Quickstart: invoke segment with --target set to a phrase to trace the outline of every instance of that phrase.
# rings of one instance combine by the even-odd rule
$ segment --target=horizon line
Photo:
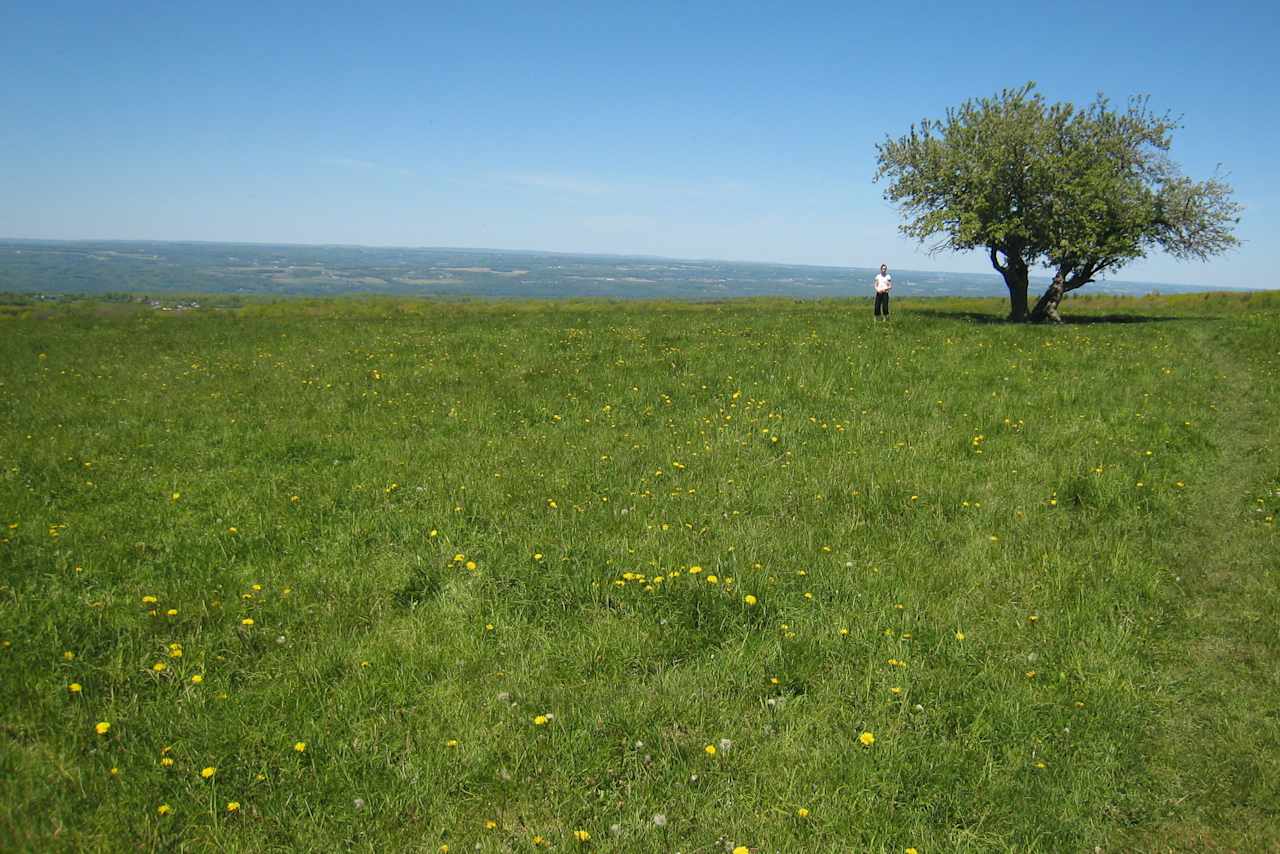
[[[637,253],[565,251],[558,250],[520,249],[474,246],[447,246],[345,243],[335,242],[309,243],[227,240],[128,238],[32,238],[0,236],[0,243],[61,243],[182,244],[267,247],[365,249],[389,250],[482,252],[568,257],[651,260],[681,262],[722,263],[774,267],[804,267],[816,269],[857,271],[878,269],[878,265],[865,267],[777,261],[756,261],[706,257],[682,257]],[[1275,289],[1262,286],[1234,285],[1219,285],[1213,288],[1203,285],[1108,278],[1101,281],[1137,285],[1163,285],[1182,288],[1203,288],[1210,290],[1265,291]],[[999,276],[997,271],[967,272],[948,270],[922,270],[899,266],[901,272],[923,274]],[[1047,273],[1040,278],[1052,278]]]

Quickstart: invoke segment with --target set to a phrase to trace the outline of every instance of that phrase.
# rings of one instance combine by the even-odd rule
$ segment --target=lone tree
[[[888,179],[884,197],[898,205],[905,218],[902,233],[923,241],[935,239],[930,251],[984,249],[1010,291],[1010,320],[1060,320],[1057,309],[1064,295],[1157,248],[1179,258],[1207,259],[1239,244],[1232,232],[1241,212],[1229,185],[1218,176],[1197,183],[1182,175],[1167,155],[1176,120],[1150,113],[1145,97],[1132,99],[1125,111],[1113,110],[1102,95],[1082,110],[1068,103],[1047,104],[1030,83],[994,97],[968,101],[948,111],[944,120],[924,120],[904,136],[879,144],[876,180]],[[1038,265],[1052,269],[1054,280],[1031,311],[1028,307],[1029,272]]]

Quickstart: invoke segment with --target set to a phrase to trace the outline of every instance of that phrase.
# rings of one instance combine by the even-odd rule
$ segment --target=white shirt
[[[892,278],[890,274],[876,274],[874,286],[876,293],[886,293],[892,288]]]

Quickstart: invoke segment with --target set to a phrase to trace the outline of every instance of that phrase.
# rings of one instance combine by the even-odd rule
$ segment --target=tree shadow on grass
[[[1203,319],[1189,316],[1163,316],[1120,314],[1094,315],[1068,315],[1063,316],[1061,325],[1130,324],[1170,322]],[[923,308],[912,308],[908,314],[953,319],[961,319],[980,324],[1011,324],[1006,315],[990,314],[966,310],[952,310]],[[1055,325],[1046,321],[1045,325]]]

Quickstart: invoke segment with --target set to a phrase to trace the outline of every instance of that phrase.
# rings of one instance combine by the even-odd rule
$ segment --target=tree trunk
[[[1042,322],[1046,320],[1061,324],[1062,320],[1058,310],[1066,290],[1063,277],[1060,273],[1054,277],[1052,282],[1038,301],[1030,316],[1030,320],[1034,322]]]
[[[1005,269],[1001,271],[1008,289],[1010,298],[1010,311],[1008,319],[1012,322],[1022,322],[1028,319],[1028,270],[1025,264],[1021,263],[1020,259],[1012,258]]]
[[[1021,256],[1021,244],[988,247],[990,260],[993,266],[1003,277],[1010,295],[1010,311],[1008,320],[1012,322],[1024,322],[1028,316],[1028,266]],[[1005,255],[1005,263],[1000,263],[999,254]]]
[[[1010,296],[1010,312],[1008,318],[1011,322],[1022,322],[1026,320],[1028,315],[1028,284],[1025,275],[1020,282],[1011,281],[1006,276],[1006,283]]]
[[[1063,322],[1059,312],[1060,305],[1065,294],[1094,281],[1094,277],[1099,271],[1107,268],[1113,262],[1105,258],[1090,258],[1082,262],[1068,259],[1058,265],[1058,270],[1049,286],[1038,301],[1030,316],[1032,322],[1041,322],[1048,320],[1057,323]]]

